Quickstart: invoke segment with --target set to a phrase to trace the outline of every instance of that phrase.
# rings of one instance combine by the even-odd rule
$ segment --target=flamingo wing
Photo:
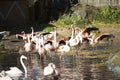
[[[59,45],[66,45],[66,41],[64,40],[60,40],[59,43]]]
[[[114,38],[115,36],[111,34],[104,34],[100,35],[97,39],[98,40],[102,40],[106,38],[107,39]]]
[[[92,32],[90,31],[95,31],[100,29],[96,27],[88,27],[84,29],[83,33],[87,32],[89,34]]]

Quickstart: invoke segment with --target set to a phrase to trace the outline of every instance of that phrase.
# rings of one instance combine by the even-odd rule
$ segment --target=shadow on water
[[[9,69],[10,66],[16,66],[18,61],[18,58],[16,58],[20,56],[19,55],[18,53],[4,53],[6,54],[1,54],[0,57],[0,72],[2,69],[5,70]]]
[[[31,64],[33,65],[29,65],[27,60],[27,62],[26,62],[28,73],[28,78],[25,80],[50,80],[48,79],[47,78],[43,76],[43,68],[48,65],[48,63],[52,62],[53,63],[55,64],[57,69],[59,72],[61,76],[59,80],[112,80],[110,79],[115,80],[120,78],[113,72],[109,70],[105,63],[106,59],[104,62],[103,60],[104,58],[97,57],[99,58],[97,58],[93,56],[91,57],[86,57],[84,52],[84,54],[82,55],[63,55],[61,60],[60,61],[60,56],[58,55],[54,55],[51,57],[47,56],[46,60],[43,60],[43,62],[40,62],[40,59],[39,59],[37,54],[26,55],[27,57],[31,56],[32,57]],[[10,68],[8,67],[15,66],[19,67],[22,71],[23,69],[20,64],[18,58],[19,60],[20,55],[17,53],[13,53],[11,54],[1,55],[0,58],[0,71],[4,69],[4,70],[8,70]],[[15,80],[23,80],[23,75],[21,78]],[[98,55],[102,53],[96,53]],[[90,56],[89,54],[88,56]]]

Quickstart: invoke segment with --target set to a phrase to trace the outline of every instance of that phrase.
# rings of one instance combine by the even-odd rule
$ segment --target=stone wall
[[[84,5],[88,5],[86,4],[98,7],[105,6],[110,6],[108,5],[113,6],[120,6],[120,0],[78,0],[80,4]]]
[[[18,25],[16,26],[22,25],[33,24],[37,22],[49,22],[51,20],[58,19],[59,15],[63,14],[65,11],[68,12],[66,8],[70,8],[69,9],[71,8],[67,6],[70,6],[69,0],[6,0],[8,1],[4,0],[1,0],[0,3],[0,26],[14,26]]]
[[[109,6],[107,5],[116,6],[120,6],[120,0],[0,0],[0,26],[7,26],[5,25],[11,26],[16,25],[14,26],[19,25],[32,24],[35,22],[44,22],[52,20],[56,20],[60,17],[59,16],[67,12],[68,13],[71,9],[71,5],[79,3],[83,5],[90,5],[98,7],[101,6]]]
[[[2,26],[7,25],[14,25],[27,24],[29,21],[29,10],[28,9],[26,0],[17,1],[13,0],[11,1],[0,1],[0,26],[4,25]]]

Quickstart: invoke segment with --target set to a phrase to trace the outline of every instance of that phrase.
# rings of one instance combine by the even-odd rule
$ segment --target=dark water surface
[[[119,80],[120,78],[119,74],[115,73],[114,71],[110,70],[106,62],[107,62],[108,58],[107,60],[109,54],[107,53],[94,52],[94,53],[91,51],[87,52],[83,51],[79,51],[82,53],[78,55],[77,54],[71,55],[64,55],[60,57],[59,55],[54,55],[51,57],[48,56],[45,60],[40,59],[37,54],[25,55],[29,58],[28,59],[25,63],[26,67],[27,65],[28,74],[28,78],[25,80],[51,80],[43,76],[43,68],[46,66],[51,62],[55,64],[58,71],[59,71],[61,78],[60,76],[59,80]],[[23,72],[23,68],[21,66],[19,59],[20,55],[17,53],[11,53],[11,54],[4,55],[6,54],[0,56],[0,71],[3,70],[7,70],[12,66],[16,66],[22,70]],[[15,80],[23,80],[23,75],[21,78]]]

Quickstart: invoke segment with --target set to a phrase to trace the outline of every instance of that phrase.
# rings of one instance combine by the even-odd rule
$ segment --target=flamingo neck
[[[41,50],[41,46],[42,46],[40,41],[41,39],[39,37],[39,40],[37,44],[38,48],[38,52],[42,51]]]
[[[34,31],[33,27],[31,27],[32,31],[32,38],[33,40]]]
[[[44,37],[43,35],[41,39],[42,40],[42,44],[44,47]]]
[[[28,43],[30,43],[30,36],[28,36]]]
[[[55,29],[54,36],[54,48],[56,45],[56,31]]]
[[[71,38],[75,37],[74,36],[74,29],[72,27],[72,33]]]
[[[23,62],[23,58],[21,58],[20,61],[23,68],[25,72],[25,77],[27,77],[27,69],[24,63]]]

